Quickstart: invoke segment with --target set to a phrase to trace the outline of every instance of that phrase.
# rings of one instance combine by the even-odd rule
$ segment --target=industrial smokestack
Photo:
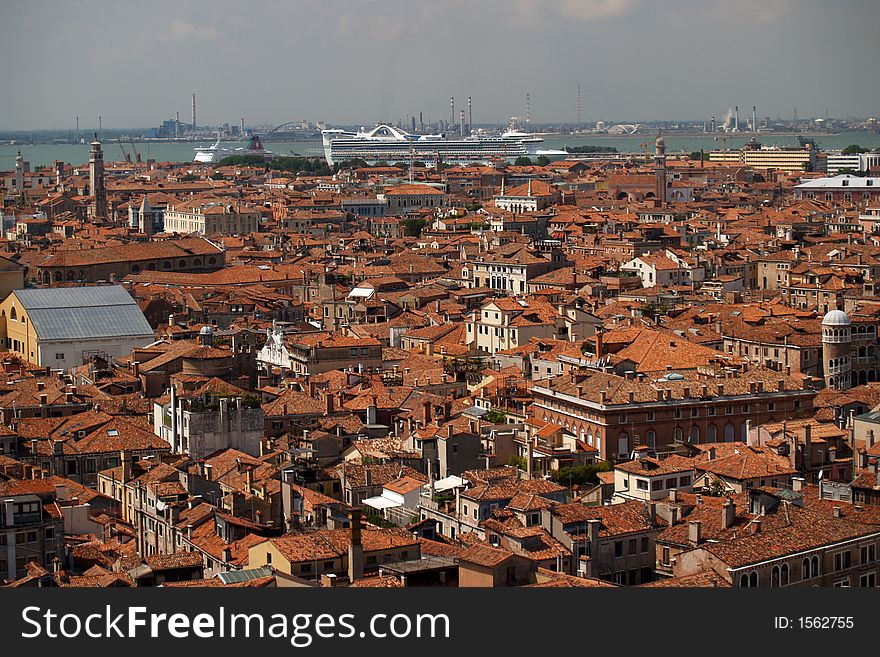
[[[714,133],[716,130],[716,118],[715,116],[711,116],[710,127],[710,131]]]
[[[450,98],[451,118],[450,122],[450,126],[454,126],[456,120],[454,96]]]
[[[463,137],[465,136],[465,112],[464,110],[460,110],[460,136]]]
[[[734,131],[739,131],[739,121],[738,106],[735,106],[734,123]]]
[[[468,112],[468,119],[467,123],[468,131],[469,133],[472,129],[472,103],[471,96],[468,96],[467,102]]]
[[[530,122],[530,94],[526,92],[526,118],[525,120],[528,125]]]
[[[581,124],[581,87],[582,86],[578,85],[577,90],[577,125],[580,126]]]
[[[240,136],[243,138],[245,134],[245,121],[243,116],[240,121]]]
[[[756,106],[753,105],[752,122],[752,131],[756,133],[757,133],[758,129],[757,115],[756,110]]]
[[[420,131],[423,131],[424,129],[423,113],[420,110],[419,119]]]
[[[179,133],[180,123],[179,112],[176,112],[175,125],[175,139],[179,139]]]
[[[194,92],[192,95],[192,132],[195,133],[197,125],[196,120],[196,95]]]

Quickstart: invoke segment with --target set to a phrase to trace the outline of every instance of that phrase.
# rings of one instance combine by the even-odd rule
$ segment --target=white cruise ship
[[[242,147],[236,148],[227,148],[221,147],[221,141],[219,140],[209,147],[199,147],[193,148],[196,152],[193,162],[204,163],[217,163],[225,157],[236,155],[260,155],[267,159],[274,157],[274,153],[265,149],[259,137],[255,135],[251,139],[247,148]]]
[[[438,157],[444,162],[459,164],[477,162],[487,164],[493,161],[513,159],[522,156],[568,156],[566,151],[539,149],[544,140],[539,136],[511,130],[497,136],[472,136],[448,139],[444,134],[420,135],[387,125],[379,125],[369,131],[349,132],[338,129],[322,130],[323,150],[329,166],[358,158],[372,164],[381,161],[389,163],[414,160],[422,161],[431,166],[435,165]]]

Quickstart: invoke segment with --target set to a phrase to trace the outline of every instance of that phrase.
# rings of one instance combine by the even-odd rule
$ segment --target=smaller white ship
[[[259,155],[266,159],[273,159],[274,153],[265,149],[259,137],[255,135],[251,138],[248,147],[230,148],[221,147],[221,140],[217,140],[214,144],[208,147],[196,147],[194,161],[200,163],[218,163],[225,157],[236,155]]]

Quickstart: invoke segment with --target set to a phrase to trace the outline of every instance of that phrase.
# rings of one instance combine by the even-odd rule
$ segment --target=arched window
[[[811,557],[811,577],[818,577],[820,573],[819,568],[819,561],[818,556]]]
[[[801,578],[804,580],[811,578],[811,572],[810,561],[808,558],[804,558],[802,562],[802,569]]]
[[[623,432],[618,435],[618,454],[622,455],[629,453],[629,444],[628,433]]]
[[[131,273],[136,274],[140,273],[141,269],[139,265],[135,264],[133,264],[131,268]]]
[[[754,588],[758,587],[758,575],[756,571],[753,571],[750,575],[749,579],[750,585],[750,587]]]
[[[707,431],[707,440],[709,443],[713,443],[717,441],[717,427],[713,424],[708,426]]]
[[[646,434],[646,443],[649,447],[653,449],[656,444],[656,435],[654,431],[650,430]]]
[[[748,579],[748,575],[746,574],[742,574],[739,581],[739,586],[742,588],[748,588],[749,584]]]
[[[674,431],[674,442],[679,443],[683,441],[683,433],[682,429],[677,427]]]
[[[787,586],[789,583],[789,568],[788,564],[783,564],[781,567],[781,573],[780,584],[783,586]]]
[[[689,442],[693,444],[699,443],[700,436],[700,432],[698,426],[693,426],[690,432],[689,438]]]
[[[729,423],[725,426],[724,433],[724,438],[725,442],[733,442],[734,438],[734,426]]]
[[[16,320],[17,318],[17,312],[15,306],[12,306],[10,312],[10,319],[12,320]]]
[[[187,263],[186,260],[182,259],[180,259],[178,265],[179,269],[183,269],[187,267]]]
[[[774,566],[771,571],[770,586],[773,587],[780,587],[780,570],[779,566]]]

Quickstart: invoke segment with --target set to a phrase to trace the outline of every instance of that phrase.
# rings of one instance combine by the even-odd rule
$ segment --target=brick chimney
[[[350,513],[351,527],[351,538],[348,553],[348,574],[350,582],[363,578],[364,557],[361,536],[361,508],[353,508]]]
[[[722,529],[728,529],[734,525],[736,514],[736,506],[731,498],[727,498],[722,505]]]
[[[123,449],[124,450],[120,450],[121,480],[123,484],[129,480],[130,476],[131,455],[128,451]]]
[[[333,394],[328,390],[324,394],[325,408],[325,415],[331,415],[334,411],[334,403]]]
[[[812,424],[806,424],[803,429],[803,441],[804,445],[803,450],[802,467],[805,471],[809,471],[811,467],[812,436]]]

